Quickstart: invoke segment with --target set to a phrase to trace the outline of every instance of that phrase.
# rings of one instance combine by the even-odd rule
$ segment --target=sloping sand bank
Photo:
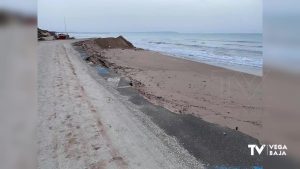
[[[184,114],[191,114],[207,121],[238,130],[259,139],[261,138],[262,101],[261,84],[263,78],[256,76],[225,69],[205,64],[172,57],[151,51],[141,50],[134,48],[130,49],[123,47],[112,49],[105,49],[99,46],[99,41],[89,40],[80,44],[86,49],[90,56],[87,60],[96,64],[100,64],[111,68],[132,80],[132,85],[140,91],[143,96],[153,103],[164,107],[174,112]]]

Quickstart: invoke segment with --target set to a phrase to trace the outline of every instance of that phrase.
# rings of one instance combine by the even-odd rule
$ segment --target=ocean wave
[[[204,40],[207,41],[222,42],[226,42],[241,43],[262,43],[259,41],[248,41],[244,40],[246,41],[238,40],[237,41],[231,40]]]
[[[163,42],[156,42],[150,41],[149,43],[161,45],[161,44],[164,45],[172,45],[185,47],[189,47],[202,49],[207,50],[212,50],[210,51],[215,50],[213,51],[218,50],[220,51],[225,50],[223,51],[228,50],[238,52],[247,52],[251,53],[262,54],[262,51],[246,49],[227,48],[223,47],[217,47],[205,45],[192,44],[194,45],[188,44],[177,43]],[[252,46],[243,46],[246,47],[254,47]]]
[[[255,46],[251,45],[247,45],[237,44],[225,44],[223,45],[230,46],[234,46],[247,47],[261,48],[264,46],[260,45],[253,45]]]
[[[197,54],[199,55],[191,54],[187,55],[180,53],[182,54],[174,54],[173,52],[173,56],[177,56],[177,57],[195,61],[202,62],[210,63],[214,65],[217,64],[217,65],[221,64],[228,65],[236,65],[254,67],[252,68],[260,69],[262,68],[262,64],[263,60],[261,59],[257,59],[245,57],[231,56],[222,55],[204,54]]]

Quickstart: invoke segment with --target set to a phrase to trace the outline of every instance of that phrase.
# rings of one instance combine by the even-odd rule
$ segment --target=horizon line
[[[97,32],[93,31],[67,31],[67,33],[78,33],[95,34],[101,34],[118,33],[169,33],[186,34],[263,34],[263,32],[187,32],[169,31],[110,31],[112,32],[105,31],[101,31]],[[66,31],[54,31],[53,32],[63,33]],[[49,30],[47,31],[51,31],[53,30]]]

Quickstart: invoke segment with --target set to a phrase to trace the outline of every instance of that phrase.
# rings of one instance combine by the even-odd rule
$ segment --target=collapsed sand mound
[[[130,48],[135,48],[132,43],[131,43],[123,37],[121,36],[120,36],[116,38],[111,37],[107,38],[99,38],[95,40],[96,44],[100,46],[100,47],[104,49],[113,48],[127,48],[132,49]]]

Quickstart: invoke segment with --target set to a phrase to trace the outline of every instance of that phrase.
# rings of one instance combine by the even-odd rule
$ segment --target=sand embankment
[[[96,44],[102,48],[102,49],[117,48],[126,48],[130,49],[134,48],[133,44],[126,40],[123,36],[120,36],[116,38],[101,38],[95,39]]]
[[[143,96],[153,103],[164,107],[174,112],[184,114],[191,114],[207,121],[238,130],[259,139],[261,138],[262,98],[261,88],[262,78],[257,76],[234,71],[205,64],[172,57],[155,52],[137,49],[122,41],[123,38],[111,43],[111,39],[104,38],[105,40],[101,39],[82,42],[81,44],[86,50],[90,56],[87,60],[96,64],[100,64],[113,69],[117,72],[132,80],[133,86],[139,90]]]

